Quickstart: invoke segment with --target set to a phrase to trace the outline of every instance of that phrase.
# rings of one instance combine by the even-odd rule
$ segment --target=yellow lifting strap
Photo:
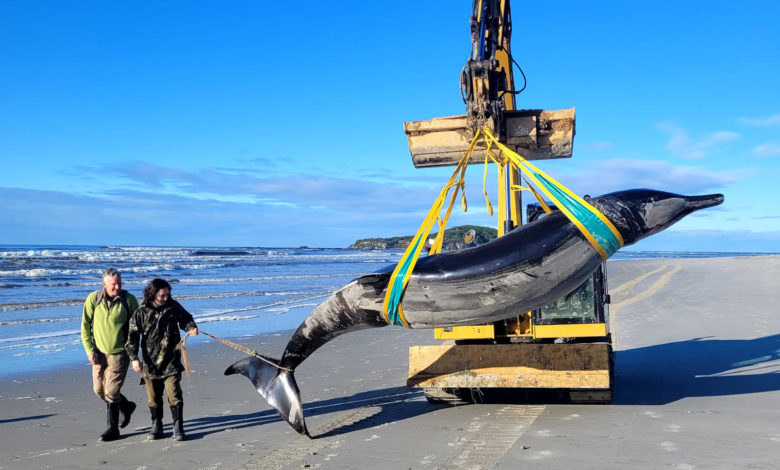
[[[461,158],[447,184],[443,187],[428,213],[426,217],[396,266],[390,278],[384,302],[384,314],[386,321],[390,324],[409,327],[403,314],[400,300],[422,249],[433,226],[434,222],[438,222],[439,228],[437,236],[430,249],[428,254],[435,254],[441,250],[446,223],[450,214],[459,190],[462,192],[462,205],[464,212],[467,208],[464,189],[465,182],[464,178],[469,159],[478,141],[480,134],[476,133],[468,148]],[[454,188],[444,219],[438,218],[447,196],[451,188]]]
[[[485,189],[488,161],[525,170],[524,177],[528,183],[528,179],[553,201],[556,205],[578,228],[605,260],[623,245],[622,237],[612,223],[595,208],[523,158],[496,140],[489,128],[486,127],[476,133],[468,148],[459,161],[451,177],[440,193],[391,275],[384,300],[384,317],[389,324],[408,327],[401,305],[401,298],[422,249],[435,221],[439,223],[439,231],[428,254],[439,253],[442,247],[445,228],[459,190],[463,193],[462,200],[463,211],[467,210],[464,188],[465,184],[465,170],[480,137],[486,145],[485,168],[483,179],[483,192],[489,214],[494,214]],[[552,212],[539,193],[529,185],[528,187],[512,186],[511,190],[530,190],[547,214]],[[451,188],[454,188],[444,219],[439,217],[442,207]],[[492,150],[494,145],[501,151],[497,156]]]
[[[501,154],[516,168],[525,170],[523,174],[526,181],[530,179],[534,185],[552,200],[555,204],[580,231],[605,260],[625,244],[617,228],[600,211],[525,159],[496,140],[489,128],[485,127],[481,132],[489,149],[493,144],[501,150]],[[541,197],[534,191],[536,198],[541,201]],[[550,209],[545,207],[546,212]]]

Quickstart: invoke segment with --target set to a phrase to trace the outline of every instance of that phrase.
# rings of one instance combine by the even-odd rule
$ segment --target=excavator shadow
[[[616,351],[614,404],[625,405],[643,404],[658,405],[670,403],[688,397],[709,397],[767,392],[780,390],[780,334],[757,338],[724,340],[705,337],[632,349]]]
[[[767,392],[780,390],[780,334],[744,340],[719,340],[705,337],[638,348],[614,351],[614,368],[611,391],[544,388],[467,388],[453,389],[431,388],[425,389],[425,394],[430,402],[454,405],[472,403],[497,404],[554,404],[583,403],[623,405],[664,405],[687,397],[722,396]]]

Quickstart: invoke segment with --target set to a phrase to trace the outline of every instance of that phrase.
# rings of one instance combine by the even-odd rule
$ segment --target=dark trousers
[[[148,399],[148,405],[151,407],[161,407],[163,404],[163,389],[166,392],[169,405],[173,406],[177,405],[183,401],[182,394],[182,390],[180,385],[181,377],[181,373],[175,375],[157,379],[144,378]]]

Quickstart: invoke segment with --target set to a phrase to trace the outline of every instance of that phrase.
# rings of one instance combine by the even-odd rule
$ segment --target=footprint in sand
[[[543,450],[545,451],[540,451],[535,453],[531,458],[531,459],[535,460],[539,460],[551,457],[553,454],[553,452],[548,450]]]
[[[660,444],[662,448],[668,452],[676,452],[678,449],[675,443],[667,441],[665,441]]]

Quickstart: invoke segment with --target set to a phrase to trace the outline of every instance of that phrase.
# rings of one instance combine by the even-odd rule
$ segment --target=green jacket
[[[181,360],[181,353],[176,347],[181,339],[179,329],[187,331],[196,327],[193,317],[175,299],[170,299],[161,308],[154,308],[141,306],[132,315],[129,324],[128,338],[125,348],[131,360],[138,360],[138,350],[140,345],[143,356],[143,368],[142,377],[146,379],[156,379],[163,378],[178,374],[184,370]]]
[[[108,298],[103,288],[89,294],[84,302],[81,329],[82,344],[88,356],[98,351],[107,354],[117,354],[123,352],[127,337],[128,323],[131,313],[138,308],[138,301],[133,295],[124,290],[120,290],[118,295],[113,301]]]

